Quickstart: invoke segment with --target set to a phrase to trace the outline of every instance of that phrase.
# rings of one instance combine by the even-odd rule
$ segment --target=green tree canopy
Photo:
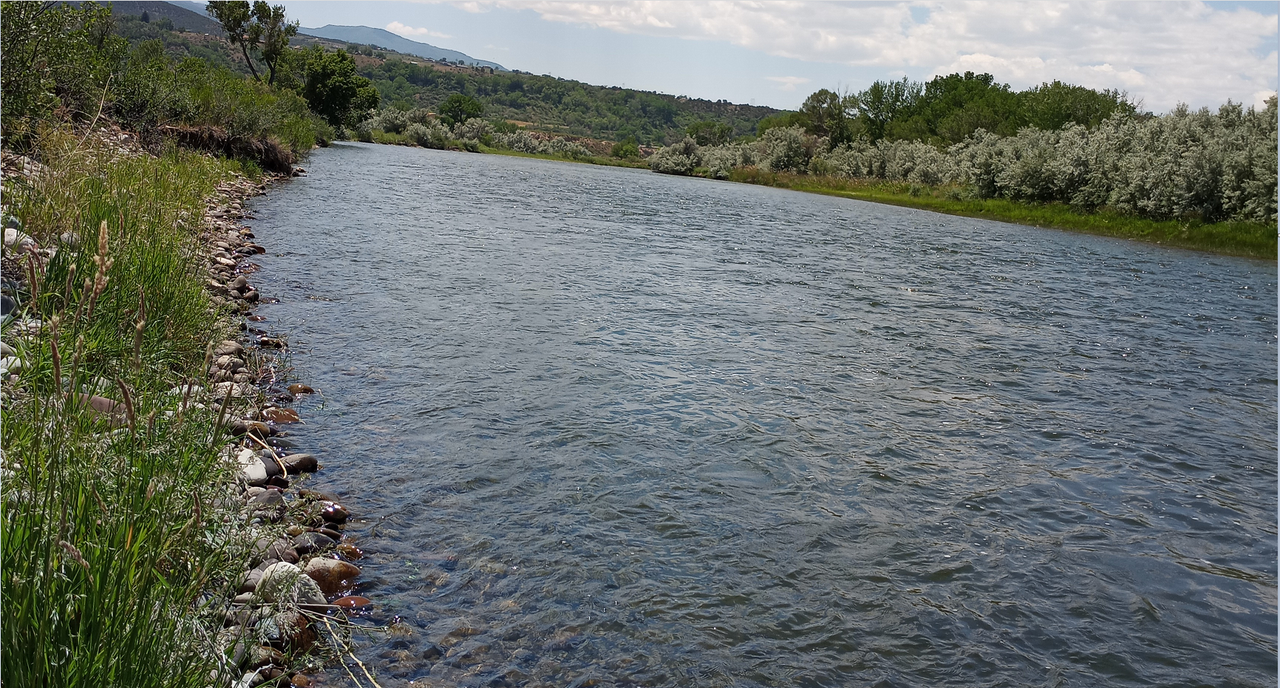
[[[483,113],[484,105],[472,97],[462,94],[453,94],[446,99],[439,109],[439,114],[444,121],[451,126],[479,116]]]
[[[363,114],[378,107],[380,100],[379,93],[369,80],[356,74],[354,60],[346,51],[325,52],[319,45],[306,50],[304,64],[304,83],[302,93],[312,111],[324,118],[333,126],[354,126]]]
[[[246,0],[218,0],[207,3],[206,12],[221,23],[228,41],[233,45],[239,46],[251,72],[256,79],[262,81],[253,61],[253,55],[257,53],[267,66],[269,74],[268,83],[274,84],[279,63],[289,46],[289,39],[297,33],[298,22],[286,22],[284,5],[272,6],[263,0],[256,0],[252,5]]]

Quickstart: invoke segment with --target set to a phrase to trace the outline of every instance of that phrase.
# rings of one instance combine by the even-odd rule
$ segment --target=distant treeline
[[[771,116],[759,124],[759,133],[776,126],[799,126],[812,135],[827,137],[834,146],[864,138],[874,142],[882,139],[920,141],[941,144],[959,143],[979,130],[1002,135],[1012,135],[1026,127],[1055,131],[1073,123],[1092,128],[1115,114],[1136,115],[1138,108],[1124,92],[1109,90],[1099,91],[1056,81],[1018,92],[996,81],[992,75],[968,73],[935,77],[927,83],[909,81],[877,81],[861,92],[840,94],[823,88],[808,97],[799,111]]]

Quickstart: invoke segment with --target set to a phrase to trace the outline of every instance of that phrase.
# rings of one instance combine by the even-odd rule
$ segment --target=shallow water
[[[311,156],[310,172],[254,203],[254,231],[270,251],[255,281],[280,303],[262,307],[271,329],[290,335],[298,378],[324,392],[299,404],[307,425],[291,428],[290,439],[320,456],[324,468],[312,485],[338,493],[360,517],[347,529],[367,555],[359,592],[378,604],[360,623],[394,624],[392,633],[358,637],[357,652],[384,685],[621,685],[676,686],[1271,685],[1277,683],[1276,265],[772,189],[600,167],[395,147],[340,144]],[[341,666],[321,678],[346,683]]]

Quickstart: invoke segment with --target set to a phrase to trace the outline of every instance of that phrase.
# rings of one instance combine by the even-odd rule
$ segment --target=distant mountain
[[[208,16],[205,3],[186,1],[188,0],[169,0],[169,4],[171,4],[188,10],[201,15]]]
[[[461,60],[464,64],[492,68],[499,71],[508,71],[496,62],[475,59],[463,53],[407,39],[386,30],[362,26],[349,26],[327,25],[319,28],[300,28],[298,33],[350,43],[375,46],[432,60],[444,60],[455,62]]]
[[[220,24],[203,13],[203,6],[197,13],[186,6],[197,6],[197,3],[174,3],[155,0],[117,0],[106,4],[114,15],[141,16],[146,13],[150,21],[156,21],[165,18],[171,21],[175,29],[220,36],[223,32]],[[66,4],[75,5],[83,4],[78,2],[69,2]]]

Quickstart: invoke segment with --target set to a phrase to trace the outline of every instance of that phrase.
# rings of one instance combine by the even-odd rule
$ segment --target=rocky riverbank
[[[363,556],[357,547],[343,541],[343,529],[351,514],[332,496],[302,488],[300,478],[321,469],[315,455],[301,451],[287,437],[287,427],[302,420],[290,406],[298,397],[315,393],[311,386],[291,381],[287,374],[287,337],[256,327],[264,318],[253,311],[264,300],[249,279],[259,268],[252,259],[266,250],[240,221],[251,217],[244,208],[249,198],[266,192],[268,185],[239,180],[220,187],[218,196],[209,201],[200,238],[207,251],[208,289],[214,301],[239,320],[242,337],[213,345],[207,358],[210,395],[238,411],[225,421],[234,440],[226,449],[226,458],[237,466],[243,511],[254,541],[251,558],[227,611],[227,624],[220,635],[230,661],[243,672],[236,685],[250,687],[285,676],[296,686],[310,685],[309,678],[292,672],[301,654],[315,651],[323,638],[331,651],[340,644],[330,613],[368,606],[368,599],[349,594],[361,570],[353,563]],[[293,175],[305,174],[299,167]]]

